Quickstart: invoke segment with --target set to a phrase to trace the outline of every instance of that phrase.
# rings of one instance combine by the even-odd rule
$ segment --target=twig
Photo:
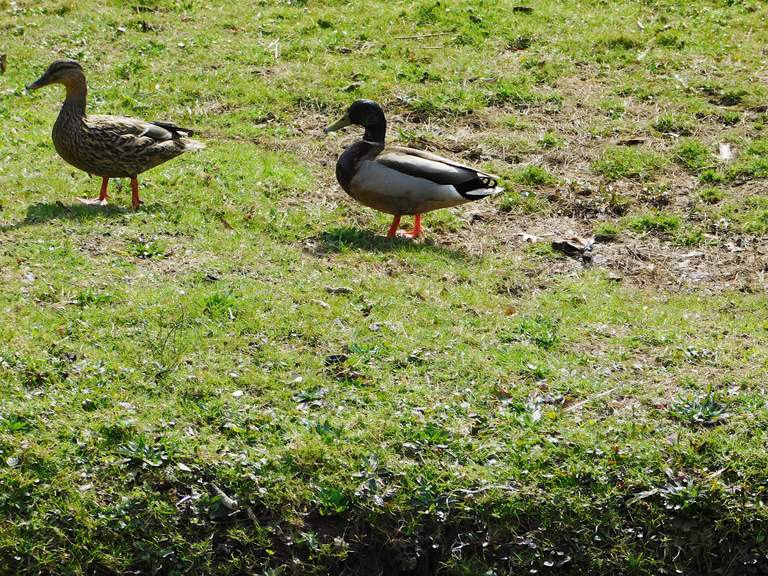
[[[422,35],[410,36],[394,37],[394,39],[402,40],[409,39],[421,39],[434,37],[439,36],[446,36],[451,34],[451,32],[447,32],[443,33],[437,33]]]
[[[594,400],[607,395],[611,393],[617,389],[615,387],[582,401],[567,408],[562,411],[567,412],[573,411]]]
[[[636,61],[641,61],[647,56],[654,50],[655,46],[650,46],[636,58]]]
[[[214,483],[210,483],[209,485],[211,489],[215,496],[219,496],[221,502],[225,508],[235,511],[238,510],[239,506],[237,501],[231,498],[225,493]]]
[[[517,491],[518,489],[512,486],[498,485],[489,485],[473,490],[460,488],[453,490],[453,493],[460,492],[465,494],[465,497],[469,497],[491,490],[513,491]]]

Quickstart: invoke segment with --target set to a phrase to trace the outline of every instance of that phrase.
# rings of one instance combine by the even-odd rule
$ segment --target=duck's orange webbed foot
[[[102,188],[101,186],[100,195],[98,198],[79,198],[78,200],[82,203],[87,205],[96,206],[104,206],[108,204],[107,199],[111,197],[107,193],[107,189],[109,178],[103,176]]]

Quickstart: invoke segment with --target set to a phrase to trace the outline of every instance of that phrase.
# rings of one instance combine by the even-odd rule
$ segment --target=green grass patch
[[[700,172],[699,178],[702,183],[709,184],[715,184],[723,182],[727,179],[723,173],[716,169],[707,169]]]
[[[682,222],[679,216],[677,215],[662,211],[654,211],[649,213],[626,218],[625,223],[631,229],[646,232],[672,232],[679,229]]]
[[[675,147],[674,152],[678,161],[684,166],[690,170],[698,170],[713,164],[712,151],[706,144],[696,140],[690,139],[681,142]]]
[[[602,237],[606,239],[613,239],[617,237],[621,232],[620,227],[616,223],[612,222],[603,222],[594,227],[594,234],[597,236]]]
[[[706,187],[699,191],[697,195],[702,201],[708,204],[716,204],[721,201],[726,197],[726,193],[722,189],[713,187]]]
[[[228,3],[164,0],[146,2],[1,2],[7,68],[0,91],[0,224],[2,228],[0,321],[0,574],[205,574],[220,576],[251,574],[719,574],[766,573],[766,468],[766,297],[759,268],[737,268],[739,256],[719,247],[727,241],[744,248],[744,262],[756,262],[768,227],[768,206],[760,192],[765,172],[768,143],[754,127],[763,125],[764,10],[752,2],[633,3],[587,2],[512,6],[470,0],[381,3],[322,1]],[[507,193],[478,203],[425,214],[426,239],[385,238],[391,217],[361,206],[342,193],[333,176],[337,155],[363,134],[357,127],[330,138],[321,131],[358,98],[376,99],[387,112],[389,142],[422,146],[498,174]],[[125,210],[131,192],[125,180],[110,183],[111,206],[94,209],[76,201],[94,195],[99,183],[59,159],[49,135],[65,93],[60,85],[29,93],[21,88],[41,75],[56,54],[80,59],[89,79],[89,112],[172,121],[192,129],[208,146],[140,174],[141,209]],[[568,257],[551,247],[561,234],[588,234],[615,239],[614,245],[595,244],[593,260]],[[682,198],[691,185],[661,178],[669,160],[699,173],[698,201]],[[709,169],[707,142],[731,141],[739,155],[732,165]],[[650,133],[689,137],[664,139],[657,150],[613,144]],[[680,246],[700,246],[706,257],[678,270]],[[663,264],[638,233],[659,235]],[[717,271],[708,242],[729,266]],[[700,266],[713,276],[696,280],[686,273]]]
[[[528,166],[517,171],[513,175],[513,179],[522,184],[530,186],[541,186],[554,183],[554,179],[545,168],[538,166]]]
[[[547,132],[539,138],[539,146],[546,148],[556,148],[565,145],[565,140],[559,137],[553,132]]]
[[[673,133],[679,136],[690,136],[693,132],[693,127],[694,125],[690,117],[686,115],[670,114],[662,114],[652,125],[656,130],[662,133]]]
[[[626,179],[641,180],[648,180],[654,177],[665,165],[665,159],[655,151],[639,148],[624,146],[613,146],[605,149],[601,158],[592,163],[592,167],[595,172],[610,180]]]

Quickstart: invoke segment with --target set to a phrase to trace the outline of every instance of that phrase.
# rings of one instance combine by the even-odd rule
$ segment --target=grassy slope
[[[680,122],[722,122],[723,109],[741,115],[763,101],[764,8],[748,3],[534,3],[532,13],[514,11],[512,4],[466,1],[369,6],[367,2],[11,2],[0,0],[2,45],[11,62],[0,92],[0,186],[2,190],[0,370],[0,572],[65,574],[148,573],[340,573],[465,573],[569,570],[607,574],[765,570],[766,322],[764,293],[641,290],[616,284],[600,269],[559,277],[546,273],[556,257],[545,249],[510,252],[495,238],[482,251],[381,238],[387,218],[348,202],[332,181],[332,165],[341,145],[319,132],[357,96],[378,99],[392,116],[422,119],[423,134],[442,142],[474,112],[484,111],[500,119],[466,145],[491,149],[475,161],[504,176],[510,195],[495,201],[511,217],[540,206],[517,194],[515,180],[528,182],[505,157],[543,136],[521,122],[516,103],[557,111],[572,81],[598,84],[585,131],[597,135],[678,130]],[[137,213],[82,208],[72,199],[95,193],[98,183],[57,159],[48,135],[63,94],[58,86],[29,94],[22,89],[58,55],[79,58],[90,74],[90,111],[170,119],[196,128],[210,148],[178,159],[139,177],[146,206]],[[753,128],[730,132],[733,142],[756,142],[737,169],[713,171],[724,178],[761,174],[760,117]],[[758,224],[752,232],[764,241],[764,207],[757,198],[750,210],[719,204],[704,216]],[[597,170],[619,180],[644,161],[609,146]],[[429,215],[426,223],[435,237],[471,226],[454,211]],[[651,109],[652,124],[638,126],[618,112],[629,101]],[[731,417],[716,425],[696,424],[696,414],[711,415],[725,405]],[[226,508],[218,489],[239,501],[237,511]],[[126,203],[128,188],[111,189],[117,205]],[[678,161],[670,153],[640,172]],[[392,122],[392,140],[412,140]],[[654,222],[630,220],[625,225],[649,228]],[[708,388],[717,406],[701,405]],[[444,33],[424,40],[394,37]],[[634,59],[653,44],[652,58]]]

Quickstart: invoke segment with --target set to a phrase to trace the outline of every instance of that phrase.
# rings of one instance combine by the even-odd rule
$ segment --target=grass
[[[697,170],[709,166],[713,163],[712,156],[712,152],[707,145],[699,141],[691,139],[691,140],[684,141],[677,145],[675,149],[675,153],[680,163],[690,170]]]
[[[601,158],[593,162],[593,170],[609,180],[626,179],[645,181],[652,179],[661,169],[665,163],[665,159],[655,151],[628,147],[611,147],[606,148]]]
[[[768,208],[760,192],[768,149],[763,131],[766,88],[753,80],[763,67],[762,9],[740,2],[642,3],[619,3],[528,3],[530,11],[479,1],[390,3],[284,2],[10,2],[0,0],[8,68],[0,78],[0,273],[4,285],[0,301],[0,574],[488,574],[546,572],[617,574],[766,572],[766,409],[766,298],[758,270],[735,271],[728,283],[684,283],[671,275],[682,254],[722,240],[736,249],[757,245],[768,235]],[[361,135],[352,131],[325,138],[321,130],[359,96],[380,101],[388,114],[390,142],[421,147],[498,174],[508,192],[486,202],[425,214],[426,242],[384,238],[390,218],[351,202],[336,185],[332,167],[341,149]],[[42,73],[55,55],[78,58],[90,76],[89,111],[169,120],[192,127],[208,149],[176,159],[139,176],[143,208],[128,212],[128,183],[111,184],[112,206],[93,210],[74,199],[94,195],[99,183],[59,159],[49,136],[64,93],[59,85],[28,94],[22,87]],[[597,245],[592,263],[567,257],[552,248],[550,237],[561,223],[614,240]],[[731,164],[711,166],[718,142],[729,142],[738,154]],[[665,249],[674,255],[648,263],[650,249]],[[637,135],[649,137],[641,146],[616,145]],[[531,245],[515,239],[523,230],[540,237]],[[607,271],[605,260],[617,263],[623,279]]]

